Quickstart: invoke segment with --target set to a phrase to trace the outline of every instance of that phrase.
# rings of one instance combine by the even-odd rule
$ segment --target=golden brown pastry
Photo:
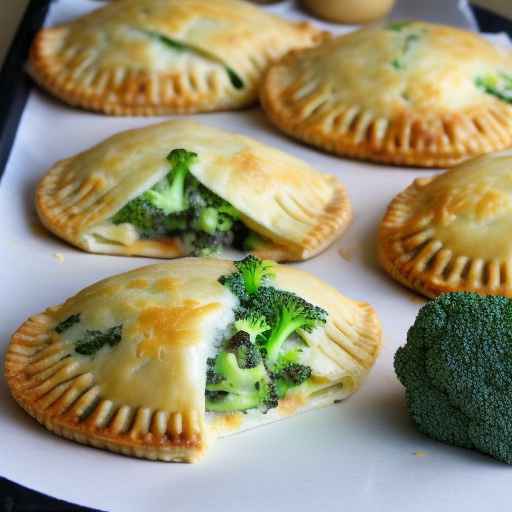
[[[262,74],[268,64],[293,48],[310,46],[323,38],[322,33],[307,23],[293,23],[279,18],[241,0],[119,0],[66,24],[41,30],[36,37],[30,53],[31,74],[45,89],[69,104],[114,115],[153,115],[241,108],[255,101]]]
[[[383,267],[399,282],[429,297],[433,297],[441,293],[455,291],[471,291],[483,294],[512,296],[512,240],[509,233],[512,228],[512,151],[507,151],[480,157],[467,162],[454,169],[435,177],[417,179],[391,202],[380,226],[378,244],[379,259]]]
[[[215,253],[224,245],[252,251],[259,256],[279,260],[302,260],[315,255],[327,247],[347,226],[351,218],[351,206],[344,187],[335,177],[319,173],[300,160],[243,136],[228,133],[215,128],[181,120],[167,122],[118,134],[87,151],[56,164],[41,181],[37,189],[36,204],[41,220],[48,229],[67,241],[89,252],[173,258],[187,254],[200,255]]]
[[[86,444],[132,456],[169,461],[196,461],[214,437],[240,431],[343,399],[357,390],[378,355],[381,336],[379,321],[370,305],[348,299],[306,272],[249,257],[241,262],[199,258],[188,258],[142,268],[106,279],[85,289],[64,303],[29,318],[15,333],[7,350],[5,362],[6,379],[12,394],[21,406],[47,428],[58,435]],[[232,291],[241,292],[248,296],[241,298]]]
[[[450,27],[419,22],[390,23],[386,28],[367,28],[326,42],[318,47],[292,52],[268,70],[261,89],[262,104],[271,121],[288,134],[331,153],[393,164],[432,167],[450,166],[470,157],[509,147],[512,143],[512,58],[510,53],[498,49],[478,35]]]

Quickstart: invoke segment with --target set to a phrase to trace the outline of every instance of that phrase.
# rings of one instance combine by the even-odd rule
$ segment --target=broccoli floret
[[[172,167],[171,171],[166,178],[147,191],[145,196],[152,205],[161,210],[167,215],[174,213],[181,212],[188,208],[187,199],[185,192],[185,185],[190,167],[197,158],[197,154],[183,149],[175,149],[166,156]]]
[[[266,321],[265,317],[256,313],[245,313],[242,317],[236,320],[234,326],[237,331],[243,331],[249,334],[250,338],[253,343],[256,341],[257,337],[270,330],[270,325]]]
[[[260,394],[263,388],[270,403],[277,403],[277,399],[284,397],[289,389],[301,385],[311,377],[311,368],[300,363],[302,348],[296,346],[283,352],[283,346],[290,336],[299,330],[310,332],[317,326],[326,322],[327,312],[321,308],[313,305],[291,292],[280,290],[268,285],[268,280],[274,276],[271,263],[250,256],[234,264],[238,272],[220,277],[219,282],[230,289],[239,298],[239,305],[235,313],[234,334],[218,357],[231,354],[241,370],[252,368],[263,368],[267,377],[264,385],[260,383],[257,389]],[[229,393],[228,389],[208,386],[207,393],[211,400],[229,400],[230,407],[235,407],[235,399],[218,393]],[[247,403],[237,399],[236,404],[241,406]]]
[[[144,237],[151,237],[158,231],[164,221],[165,217],[164,213],[153,205],[147,197],[148,191],[140,196],[130,201],[112,217],[112,222],[115,224],[129,223],[134,225]]]
[[[76,352],[83,355],[93,355],[107,344],[111,347],[117,346],[122,338],[122,325],[118,325],[104,331],[94,330],[87,330],[83,338],[77,341],[75,349]]]
[[[327,312],[321,308],[313,305],[292,292],[281,290],[271,287],[261,287],[252,301],[252,305],[255,311],[264,316],[271,327],[271,332],[263,346],[266,353],[267,364],[271,367],[276,363],[280,351],[285,341],[295,332],[300,329],[309,332],[321,324],[325,324],[327,317]]]
[[[243,278],[246,290],[249,295],[256,293],[259,288],[264,285],[270,280],[275,277],[273,270],[273,262],[268,260],[262,260],[252,255],[250,255],[234,264],[238,272]]]
[[[420,311],[413,326],[408,331],[406,345],[398,350],[395,356],[395,368],[398,378],[405,387],[408,410],[420,431],[438,440],[454,445],[479,450],[507,463],[512,463],[512,300],[504,297],[492,296],[481,296],[471,293],[450,293],[441,296],[424,306]]]
[[[201,184],[190,172],[190,167],[197,158],[197,154],[184,149],[175,149],[166,156],[172,168],[166,177],[151,188],[125,205],[111,219],[114,224],[129,223],[136,227],[142,238],[155,238],[168,235],[181,236],[188,253],[194,256],[211,256],[218,255],[224,247],[233,245],[240,249],[249,231],[240,220],[240,212],[229,203]]]
[[[284,397],[288,391],[292,388],[300,385],[307,381],[311,377],[312,371],[310,367],[299,363],[289,362],[280,367],[277,372],[273,372],[272,379],[274,381],[279,398]]]
[[[505,102],[512,103],[512,76],[505,73],[500,73],[496,74],[489,74],[477,77],[474,84],[488,94],[492,95]]]
[[[234,353],[239,367],[243,369],[256,367],[261,361],[261,355],[259,349],[251,340],[250,334],[244,331],[240,330],[233,335],[228,341],[226,345],[226,351]]]
[[[207,374],[206,397],[206,410],[218,412],[241,411],[256,408],[262,408],[264,412],[273,407],[277,406],[277,396],[275,388],[268,376],[265,368],[262,363],[250,368],[240,368],[234,353],[223,351],[216,356],[214,364],[210,363]]]
[[[240,300],[242,304],[246,303],[249,299],[250,295],[255,294],[257,290],[268,282],[274,275],[272,268],[273,263],[269,261],[259,259],[251,255],[243,259],[234,263],[237,271],[231,274],[219,277],[219,282],[230,289]]]
[[[218,373],[217,372],[215,368],[216,364],[216,359],[214,358],[208,358],[207,361],[207,377],[206,381],[209,385],[213,384],[217,384],[219,383],[224,379],[223,376]]]
[[[74,314],[72,315],[71,315],[61,322],[55,327],[55,331],[60,334],[67,330],[77,323],[81,322],[80,321],[80,314]]]
[[[184,234],[184,241],[189,250],[189,253],[194,256],[210,256],[219,254],[224,246],[229,246],[231,241],[230,233],[226,233],[216,232],[213,236],[200,231],[188,232]]]
[[[232,273],[232,274],[221,276],[219,279],[219,283],[226,287],[239,299],[242,304],[246,302],[249,298],[248,294],[245,287],[245,283],[240,273]]]
[[[188,188],[188,200],[190,208],[191,225],[195,231],[203,232],[221,239],[228,237],[227,246],[233,241],[234,236],[232,232],[240,217],[239,212],[230,204],[212,192],[195,180]],[[224,239],[221,244],[226,245],[226,241]]]

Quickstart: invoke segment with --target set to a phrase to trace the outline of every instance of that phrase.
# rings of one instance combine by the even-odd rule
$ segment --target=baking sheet
[[[451,509],[471,511],[492,509],[507,498],[512,479],[511,468],[479,454],[438,444],[417,433],[407,418],[402,390],[393,373],[392,358],[423,301],[388,278],[376,265],[374,241],[378,223],[390,199],[418,176],[429,176],[431,171],[387,167],[336,158],[296,143],[274,129],[257,108],[241,112],[192,116],[195,120],[250,136],[300,157],[319,169],[338,175],[348,188],[354,207],[355,219],[344,238],[314,260],[297,265],[326,280],[351,298],[369,301],[377,309],[384,327],[384,350],[362,390],[343,403],[218,442],[202,461],[196,465],[168,464],[136,460],[71,443],[46,431],[11,400],[4,381],[0,378],[0,474],[23,485],[68,501],[112,511],[175,510],[182,512],[193,511],[277,510],[298,512],[312,508],[387,511],[402,509],[411,512]],[[158,122],[155,118],[111,118],[68,108],[35,90],[29,99],[6,172],[0,186],[0,284],[0,351],[4,349],[10,335],[27,316],[59,302],[96,280],[154,262],[150,259],[102,256],[83,253],[48,234],[38,223],[32,203],[36,182],[55,161],[85,149],[117,131]],[[49,23],[67,18],[98,4],[85,0],[61,0],[53,6]]]

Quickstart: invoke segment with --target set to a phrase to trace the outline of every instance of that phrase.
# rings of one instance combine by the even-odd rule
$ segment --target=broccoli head
[[[150,237],[158,233],[165,218],[164,213],[156,207],[147,198],[148,191],[140,196],[130,201],[120,210],[113,216],[112,221],[115,224],[130,223],[136,227],[143,237]]]
[[[475,80],[475,84],[478,88],[491,95],[507,103],[512,103],[512,76],[505,73],[498,73],[496,74],[488,74],[479,76]]]
[[[273,262],[266,260],[262,260],[252,255],[250,255],[245,258],[234,263],[235,266],[238,272],[242,277],[244,282],[247,293],[251,295],[257,292],[259,288],[265,284],[275,276],[272,269],[273,265]]]
[[[239,300],[242,304],[247,301],[249,296],[246,290],[244,281],[240,273],[233,273],[219,277],[219,283],[228,288]]]
[[[234,263],[237,271],[220,277],[219,282],[230,289],[235,296],[237,296],[242,304],[247,303],[251,295],[255,294],[261,287],[268,283],[269,280],[275,276],[272,270],[273,263],[271,261],[261,260],[251,254],[245,258]]]
[[[215,405],[217,411],[222,407],[231,407],[223,410],[243,410],[262,406],[264,410],[277,406],[278,399],[285,397],[290,389],[301,385],[310,379],[312,372],[310,367],[302,364],[302,355],[303,349],[298,338],[293,336],[299,330],[310,332],[316,327],[326,322],[327,312],[291,292],[280,290],[267,283],[274,275],[271,263],[260,260],[252,255],[234,264],[237,271],[221,277],[219,282],[230,289],[240,302],[235,313],[234,334],[224,346],[215,361],[215,371],[209,370],[209,383],[206,393],[210,400],[222,400],[222,404]],[[250,388],[250,398],[235,385],[228,388],[225,382],[214,382],[214,377],[218,380],[218,374],[227,375],[219,366],[219,361],[224,362],[226,358],[237,365],[239,371],[256,370],[261,371],[266,377]],[[227,382],[233,382],[233,378],[227,378]],[[236,396],[227,396],[228,392]],[[291,338],[291,343],[284,345]]]
[[[240,368],[255,368],[261,361],[261,356],[258,347],[251,341],[251,337],[249,333],[242,330],[240,330],[228,340],[226,347],[227,351],[234,353]]]
[[[261,287],[252,302],[256,312],[264,316],[271,327],[271,331],[263,347],[266,353],[266,361],[271,368],[276,362],[284,342],[294,333],[299,330],[310,332],[319,325],[326,324],[327,312],[321,308],[310,303],[292,292],[277,289],[273,287]]]
[[[272,373],[272,380],[274,381],[279,398],[284,397],[291,388],[301,385],[311,377],[312,372],[310,367],[299,363],[289,362],[280,367],[278,370]]]
[[[59,323],[55,328],[55,331],[59,334],[61,334],[72,327],[74,325],[80,322],[80,316],[82,316],[78,313],[79,314],[75,314],[71,315],[64,320]]]
[[[185,186],[190,167],[197,158],[197,154],[183,149],[173,149],[166,158],[172,167],[171,172],[161,181],[144,194],[147,200],[155,207],[163,211],[165,215],[185,211],[188,207]]]
[[[93,355],[106,345],[113,347],[119,344],[122,338],[122,325],[118,325],[104,331],[94,330],[87,330],[81,339],[76,342],[75,350],[78,354],[91,356]]]
[[[268,331],[270,328],[269,324],[266,321],[265,317],[256,313],[249,313],[236,320],[234,326],[237,331],[243,331],[249,334],[251,341],[254,342],[256,341],[257,337]]]
[[[243,411],[250,409],[259,408],[265,412],[272,408],[277,406],[277,395],[274,384],[270,380],[262,362],[252,368],[240,368],[235,353],[224,351],[218,354],[215,359],[208,359],[206,394],[206,407],[207,411],[220,412]]]
[[[454,445],[479,450],[507,463],[512,463],[512,300],[504,297],[494,296],[482,296],[471,293],[447,293],[430,302],[421,309],[414,324],[408,332],[406,345],[398,349],[395,358],[395,368],[398,378],[405,387],[408,409],[419,430],[435,439]]]

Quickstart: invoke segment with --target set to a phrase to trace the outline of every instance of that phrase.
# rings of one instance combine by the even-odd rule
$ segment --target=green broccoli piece
[[[246,316],[247,312],[246,306],[249,301],[251,294],[254,294],[257,290],[268,282],[274,275],[272,268],[273,263],[269,261],[263,261],[251,255],[243,259],[234,263],[237,271],[219,278],[219,283],[229,288],[234,295],[239,299],[241,305],[238,312],[242,317]],[[262,316],[260,313],[256,316]]]
[[[272,408],[277,406],[277,395],[275,387],[268,377],[265,367],[262,363],[250,368],[240,368],[234,353],[224,351],[219,353],[213,361],[209,360],[208,365],[206,391],[206,410],[216,412],[244,411],[255,408],[260,408],[265,412]]]
[[[474,84],[488,94],[492,95],[505,102],[512,103],[512,76],[504,73],[500,73],[496,74],[489,74],[477,77]]]
[[[146,34],[161,42],[161,43],[178,52],[188,51],[202,56],[208,59],[223,65],[230,82],[234,88],[239,90],[245,87],[242,79],[232,68],[228,66],[220,59],[209,52],[198,47],[194,47],[154,31],[145,31]]]
[[[172,164],[172,169],[164,179],[159,182],[150,189],[129,202],[111,218],[114,224],[130,223],[136,227],[144,237],[151,237],[164,231],[171,231],[176,228],[173,219],[168,215],[184,211],[188,208],[185,185],[190,166],[197,158],[197,154],[183,149],[175,149],[168,154],[167,159]],[[178,226],[184,226],[183,217],[177,217]]]
[[[327,312],[321,308],[313,305],[292,292],[281,290],[271,287],[261,287],[258,292],[252,300],[251,304],[255,311],[264,316],[271,327],[271,332],[263,346],[266,356],[266,362],[271,367],[275,365],[284,342],[294,333],[298,330],[310,332],[319,325],[325,324],[327,317]]]
[[[226,287],[239,299],[242,304],[246,302],[249,298],[248,294],[245,287],[245,283],[241,274],[237,273],[233,273],[219,277],[219,283]]]
[[[275,384],[278,396],[280,398],[284,397],[291,388],[301,385],[311,377],[312,371],[310,367],[299,363],[289,362],[280,367],[279,370],[272,373],[272,379]]]
[[[398,21],[394,22],[391,22],[387,27],[387,29],[392,31],[399,32],[411,25],[412,21]]]
[[[235,266],[238,272],[242,276],[246,290],[249,295],[256,293],[259,288],[267,283],[271,279],[275,277],[275,275],[272,269],[273,265],[273,262],[268,260],[261,260],[251,254],[245,258],[234,263]]]
[[[214,256],[220,254],[224,246],[229,246],[231,242],[232,238],[230,233],[226,233],[216,232],[213,236],[200,231],[188,231],[183,236],[185,244],[188,248],[190,254],[194,256]]]
[[[145,192],[144,194],[130,201],[112,217],[112,223],[117,224],[128,223],[132,224],[140,231],[143,236],[148,237],[152,236],[158,229],[159,224],[163,217],[163,213],[150,202]]]
[[[113,224],[129,223],[136,227],[142,238],[155,238],[168,235],[181,236],[189,254],[196,256],[207,256],[218,255],[224,247],[239,244],[239,238],[248,231],[240,220],[240,212],[229,203],[202,185],[190,172],[190,167],[196,160],[197,154],[184,149],[175,149],[166,157],[172,168],[166,177],[151,188],[128,203],[112,217]]]
[[[397,70],[402,70],[406,68],[409,61],[410,61],[412,52],[420,40],[421,36],[415,33],[410,33],[405,36],[401,47],[399,56],[391,61],[391,65]]]
[[[80,314],[73,314],[68,317],[64,320],[59,323],[55,328],[55,331],[59,334],[60,334],[72,327],[74,325],[80,322]]]
[[[425,305],[420,311],[413,326],[408,331],[406,345],[398,349],[395,358],[395,372],[406,390],[406,397],[409,413],[420,431],[438,440],[449,444],[479,450],[507,463],[512,463],[512,299],[496,296],[481,296],[471,293],[450,293],[441,296]]]
[[[245,410],[249,408],[262,407],[266,410],[277,405],[277,400],[285,396],[288,390],[304,383],[311,377],[311,368],[300,363],[302,348],[295,346],[287,351],[283,351],[283,345],[298,330],[310,332],[317,326],[326,322],[327,312],[321,308],[313,305],[291,292],[280,290],[266,284],[274,275],[271,262],[262,261],[252,255],[234,264],[238,272],[220,277],[219,282],[230,289],[240,302],[235,313],[234,334],[214,361],[215,368],[210,364],[207,374],[208,382],[206,393],[210,402],[218,403],[215,410]],[[228,360],[236,364],[239,372],[258,369],[266,376],[263,380],[249,389],[240,389],[233,376],[227,377],[228,373],[225,368],[218,367],[221,362],[224,366]],[[221,383],[218,375],[223,375]]]
[[[229,340],[226,346],[226,351],[234,353],[239,367],[243,369],[257,367],[261,362],[261,355],[257,346],[251,341],[251,337],[249,333],[242,330],[240,330],[233,335]]]
[[[236,320],[234,326],[237,331],[243,331],[249,334],[250,338],[253,343],[256,341],[257,337],[270,330],[270,325],[266,321],[265,317],[256,313],[245,313],[242,317]]]
[[[167,215],[174,213],[181,212],[188,208],[187,199],[185,192],[185,185],[190,167],[197,158],[197,154],[183,149],[175,149],[166,156],[172,167],[171,172],[167,175],[165,179],[158,183],[144,194],[145,196],[152,205],[161,210]]]
[[[94,330],[87,330],[83,338],[77,341],[75,349],[76,352],[83,355],[93,355],[106,345],[113,347],[120,343],[122,337],[122,325],[118,325],[104,331]]]

